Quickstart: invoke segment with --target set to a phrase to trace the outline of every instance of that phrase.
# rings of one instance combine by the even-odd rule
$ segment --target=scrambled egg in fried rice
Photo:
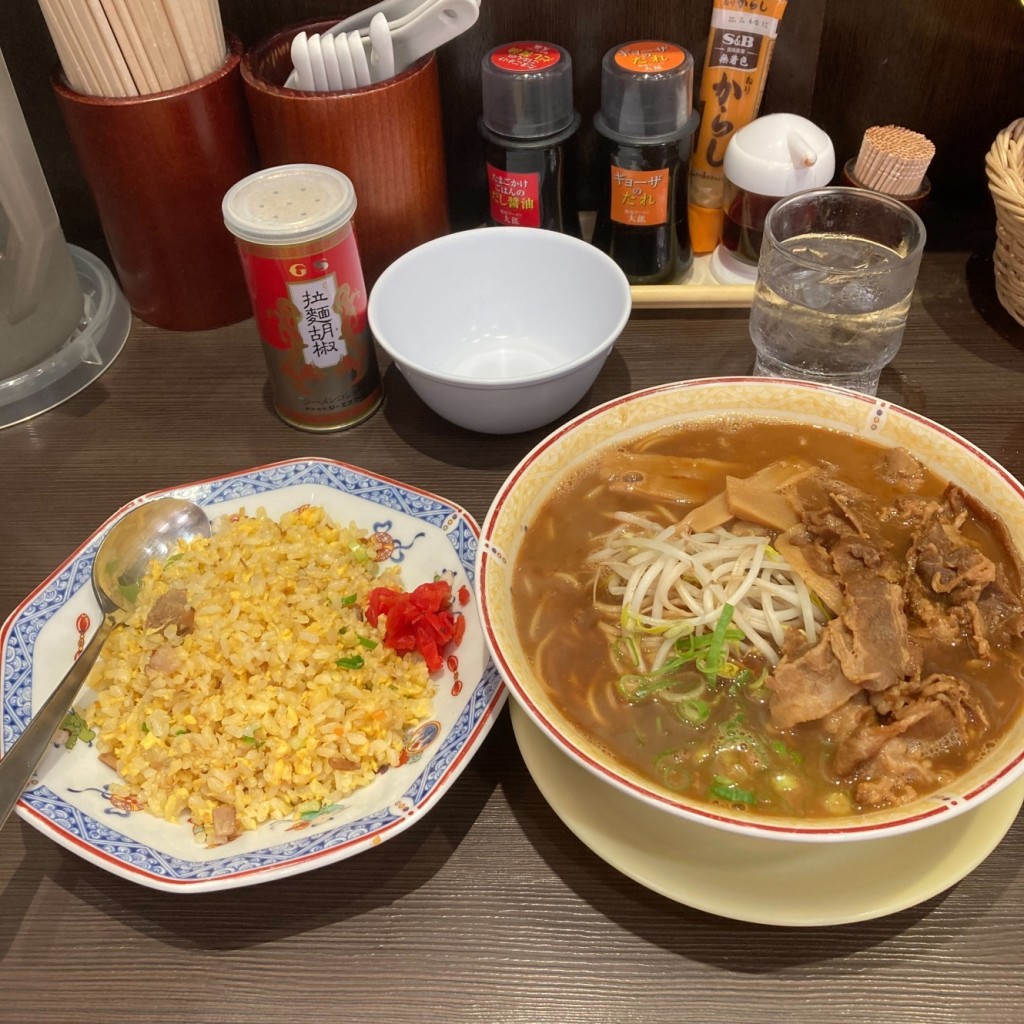
[[[321,507],[305,506],[272,521],[262,510],[216,522],[213,537],[194,541],[162,565],[152,564],[142,584],[136,608],[109,640],[89,681],[99,696],[84,716],[96,732],[101,759],[115,768],[125,784],[119,795],[137,797],[151,813],[174,822],[186,814],[208,840],[221,841],[261,823],[324,808],[373,780],[379,769],[398,765],[406,731],[430,715],[433,686],[421,657],[404,657],[383,644],[384,625],[370,626],[361,613],[372,586],[400,586],[396,568],[380,573],[364,532],[332,523]]]

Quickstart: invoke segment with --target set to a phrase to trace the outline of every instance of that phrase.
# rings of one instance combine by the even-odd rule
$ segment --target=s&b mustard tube
[[[709,253],[719,244],[722,230],[723,174],[722,166],[727,145],[734,132],[748,124],[757,114],[779,25],[788,0],[714,0],[709,36],[701,83],[701,119],[689,171],[688,198],[688,217],[692,245],[695,254]]]

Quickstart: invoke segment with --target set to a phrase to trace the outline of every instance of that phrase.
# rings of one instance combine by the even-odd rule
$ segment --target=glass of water
[[[755,375],[785,377],[834,384],[874,395],[882,369],[894,358],[900,346],[927,232],[920,218],[900,201],[873,191],[842,187],[824,187],[796,193],[775,203],[766,218],[749,327],[757,353]]]

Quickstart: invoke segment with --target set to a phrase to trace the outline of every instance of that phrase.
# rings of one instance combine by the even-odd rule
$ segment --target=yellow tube
[[[701,120],[690,165],[688,192],[688,218],[694,254],[710,253],[721,239],[723,215],[723,163],[725,151],[731,136],[757,116],[778,28],[788,0],[714,0],[710,30],[701,83]]]

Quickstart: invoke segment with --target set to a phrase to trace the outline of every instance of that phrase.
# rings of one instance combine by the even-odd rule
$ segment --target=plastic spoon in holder
[[[358,87],[346,36],[337,37],[325,36],[321,42],[324,47],[329,47],[334,50],[340,71],[343,89],[348,90]]]
[[[331,88],[328,81],[323,46],[332,43],[331,37],[316,33],[308,34],[303,30],[293,38],[290,51],[293,68],[284,83],[284,87],[305,91],[324,91]],[[353,86],[341,86],[345,88]]]
[[[371,78],[369,66],[363,40],[358,32],[353,31],[347,35],[348,44],[357,83],[359,87],[371,85]]]
[[[372,82],[380,82],[395,76],[395,69],[393,47],[390,30],[386,15],[382,12],[378,12],[372,19],[369,28],[369,36],[371,47],[369,64]]]
[[[300,32],[294,37],[291,47],[291,57],[294,68],[285,84],[289,87],[305,91],[314,91],[315,87],[306,32]]]
[[[392,74],[398,73],[432,50],[469,28],[479,17],[479,0],[421,0],[414,5],[403,7],[406,13],[387,23],[395,67]],[[390,77],[380,70],[376,78],[371,67],[372,43],[368,36],[369,26],[347,32],[339,30],[346,20],[322,34],[301,32],[293,39],[291,55],[294,68],[284,83],[285,87],[313,91],[322,88],[317,84],[319,63],[326,60],[322,50],[334,38],[344,89],[354,88]],[[382,29],[378,28],[378,48],[385,62],[389,44],[383,39]],[[357,36],[363,46],[354,45]],[[319,49],[320,62],[315,58]],[[361,74],[365,63],[366,75]],[[351,78],[347,73],[351,64]]]
[[[445,0],[417,0],[416,3],[401,3],[391,12],[371,8],[333,26],[326,34],[338,34],[356,30],[366,39],[369,33],[369,25],[376,13],[384,13],[388,21],[389,28],[393,32],[403,25],[425,13],[431,7]],[[481,0],[474,0],[479,9]],[[376,6],[383,9],[384,3]],[[370,15],[364,20],[363,15]]]
[[[426,0],[381,0],[381,1],[340,21],[329,31],[333,35],[347,34],[351,31],[366,30],[373,17],[379,13],[383,13],[389,22],[393,23],[417,10]]]
[[[438,0],[424,9],[420,14],[390,32],[394,58],[394,74],[400,73],[424,56],[468,29],[479,19],[479,6],[476,0]]]
[[[308,38],[309,55],[315,91],[321,92],[330,90],[321,43],[321,39],[318,34],[314,34]]]
[[[332,37],[321,36],[321,49],[328,82],[328,88],[332,91],[340,91],[346,88],[338,59],[337,50]]]

